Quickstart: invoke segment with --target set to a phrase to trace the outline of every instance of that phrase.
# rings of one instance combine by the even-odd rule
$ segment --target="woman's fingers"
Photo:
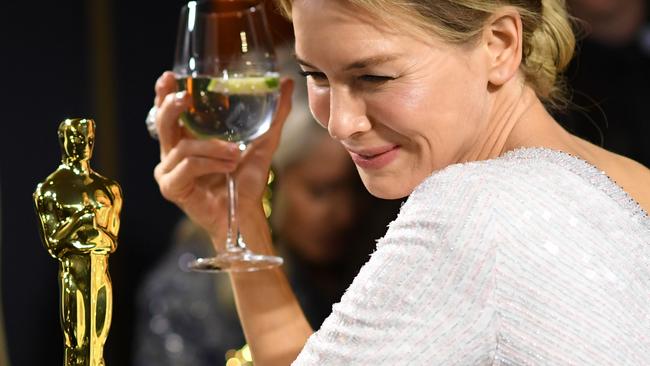
[[[178,120],[180,113],[188,107],[188,101],[185,93],[176,93],[177,86],[174,74],[170,71],[165,71],[157,80],[155,86],[156,95],[154,100],[154,104],[158,109],[155,118],[160,142],[161,154],[161,158],[180,140],[184,133],[182,129],[178,124]]]
[[[167,199],[178,204],[182,204],[198,187],[197,180],[202,177],[207,175],[227,173],[233,171],[236,167],[236,161],[225,161],[211,158],[196,156],[191,156],[183,159],[169,171],[165,171],[162,166],[162,162],[155,168],[154,174],[162,195]]]
[[[165,96],[169,94],[177,91],[177,86],[174,74],[170,71],[165,71],[157,80],[155,84],[155,94],[154,105],[159,108]]]
[[[180,114],[189,108],[190,104],[190,99],[186,92],[178,92],[166,95],[158,109],[155,119],[159,138],[161,153],[161,160],[165,157],[168,152],[179,142],[184,135],[182,126],[179,123]]]
[[[203,140],[191,139],[181,139],[166,155],[159,165],[163,173],[167,173],[176,167],[180,162],[189,157],[200,157],[212,159],[228,163],[238,163],[241,153],[236,144],[216,139]]]
[[[176,93],[171,92],[164,96],[160,103],[156,117],[156,121],[161,149],[161,162],[156,166],[154,173],[162,194],[166,199],[181,205],[196,195],[196,190],[209,190],[214,189],[209,185],[219,182],[223,183],[221,174],[235,171],[242,160],[242,155],[236,144],[214,139],[202,140],[190,138],[184,138],[184,131],[178,122],[180,114],[190,106],[190,99],[184,92]],[[281,81],[281,94],[274,120],[270,131],[255,144],[259,146],[255,155],[263,154],[264,159],[270,159],[271,152],[277,145],[282,127],[291,109],[291,96],[293,89],[293,80],[286,79]],[[156,85],[157,98],[165,92],[172,90],[170,85],[174,82],[172,73],[165,73],[158,81]],[[260,182],[265,183],[265,177],[261,177]],[[252,167],[258,166],[252,160]],[[222,180],[215,180],[218,176]]]
[[[196,187],[205,182],[201,178],[210,175],[226,173],[234,171],[241,158],[241,153],[236,144],[214,139],[206,140],[187,139],[183,138],[173,147],[167,153],[156,167],[154,173],[162,194],[166,199],[178,203],[184,202]]]

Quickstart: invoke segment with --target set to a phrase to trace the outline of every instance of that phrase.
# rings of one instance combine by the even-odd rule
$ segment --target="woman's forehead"
[[[296,54],[298,62],[304,66],[318,68],[319,65],[313,65],[315,56],[320,60],[327,58],[336,58],[340,67],[344,69],[357,69],[376,64],[388,62],[401,57],[413,46],[412,42],[415,37],[406,31],[399,31],[389,25],[385,19],[381,19],[361,9],[346,7],[345,2],[334,1],[330,4],[314,4],[326,2],[318,0],[314,3],[301,0],[294,8],[293,17],[296,40]]]
[[[386,16],[380,16],[358,6],[342,0],[311,0],[307,1],[298,1],[294,3],[292,17],[295,28],[299,28],[300,32],[320,33],[325,30],[337,29],[342,31],[347,30],[354,30],[358,32],[396,34],[400,32],[395,29],[395,22],[397,22],[397,18],[393,19],[386,14]],[[339,34],[329,34],[333,37],[338,37],[345,36],[348,34],[343,33]]]
[[[299,61],[304,61],[308,64],[313,51],[335,52],[339,55],[344,54],[348,55],[355,60],[347,60],[351,69],[361,63],[370,64],[411,53],[413,48],[424,43],[430,46],[438,47],[442,42],[426,31],[407,21],[406,16],[389,14],[385,16],[380,16],[342,0],[302,0],[294,3],[293,14],[294,29],[296,41],[296,54]]]

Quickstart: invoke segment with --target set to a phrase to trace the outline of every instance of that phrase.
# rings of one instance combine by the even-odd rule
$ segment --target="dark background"
[[[31,196],[36,185],[56,169],[61,159],[56,133],[59,122],[68,117],[96,118],[98,139],[92,165],[96,171],[119,181],[124,191],[124,205],[118,250],[111,258],[110,267],[114,289],[114,316],[105,352],[107,365],[128,365],[132,341],[133,295],[142,274],[163,251],[178,213],[175,208],[160,198],[152,174],[158,153],[157,144],[148,137],[142,121],[153,99],[153,83],[160,73],[172,65],[177,13],[184,1],[143,2],[139,1],[68,1],[6,2],[3,6],[2,38],[4,71],[2,139],[2,211],[3,226],[1,276],[7,342],[11,365],[61,365],[63,340],[58,315],[57,261],[49,256],[40,241]]]
[[[92,166],[97,172],[119,181],[124,191],[124,205],[117,253],[111,255],[110,268],[114,289],[114,316],[105,351],[107,365],[129,365],[133,341],[134,295],[143,275],[167,248],[172,229],[181,213],[176,208],[162,199],[153,178],[153,169],[158,159],[158,144],[149,137],[143,122],[154,97],[153,85],[159,75],[172,66],[179,10],[186,1],[67,0],[63,1],[4,1],[0,16],[0,36],[2,40],[2,115],[0,163],[2,210],[2,233],[0,273],[6,341],[12,366],[61,364],[63,342],[58,315],[57,261],[49,256],[41,243],[31,195],[37,184],[54,171],[60,162],[60,151],[56,134],[58,125],[64,118],[81,117],[96,119],[97,140]],[[289,25],[279,23],[274,16],[276,38],[285,40]]]

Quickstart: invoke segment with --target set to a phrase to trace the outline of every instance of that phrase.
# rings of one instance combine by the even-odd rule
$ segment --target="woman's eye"
[[[376,84],[383,83],[387,81],[393,80],[396,78],[386,76],[372,75],[363,75],[358,78],[362,81]]]
[[[326,82],[327,78],[324,73],[320,72],[308,71],[301,71],[300,74],[305,77],[311,77],[314,81],[319,82]]]

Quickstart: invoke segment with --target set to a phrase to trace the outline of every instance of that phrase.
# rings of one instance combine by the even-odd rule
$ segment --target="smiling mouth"
[[[400,148],[399,144],[392,146],[360,151],[348,150],[353,160],[357,166],[367,169],[379,169],[385,167],[395,159]]]
[[[384,147],[364,150],[348,149],[350,153],[367,159],[371,159],[399,148],[399,145],[393,145],[395,146]]]
[[[358,156],[362,158],[367,159],[369,160],[384,154],[392,150],[393,149],[379,153],[370,155],[362,154],[357,154]]]

